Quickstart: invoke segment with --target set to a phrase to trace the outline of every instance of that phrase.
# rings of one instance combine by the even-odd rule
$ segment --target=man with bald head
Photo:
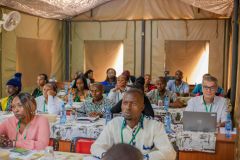
[[[80,109],[80,112],[92,117],[99,116],[101,117],[104,116],[106,109],[111,109],[114,104],[112,101],[104,97],[103,96],[103,85],[100,83],[94,83],[90,84],[90,90],[92,97],[93,98],[85,100],[83,104]]]
[[[150,118],[143,115],[142,112],[144,108],[144,95],[142,91],[138,89],[131,89],[126,91],[123,97],[122,104],[122,113],[123,117],[117,117],[113,119],[113,120],[109,122],[93,145],[91,147],[91,152],[93,156],[100,158],[104,155],[107,150],[111,148],[114,144],[123,143],[129,144],[139,149],[144,156],[145,159],[154,160],[159,160],[164,159],[171,160],[175,160],[176,154],[171,144],[165,131],[164,126],[161,122],[156,121]]]

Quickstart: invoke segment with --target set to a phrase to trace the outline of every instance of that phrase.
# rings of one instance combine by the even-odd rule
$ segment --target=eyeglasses
[[[216,89],[216,87],[214,86],[203,86],[203,89],[206,90],[215,91]]]

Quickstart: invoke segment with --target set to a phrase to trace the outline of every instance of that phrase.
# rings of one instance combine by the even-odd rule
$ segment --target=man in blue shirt
[[[181,79],[183,79],[183,72],[181,70],[177,70],[175,73],[175,80],[169,80],[167,84],[167,89],[177,94],[177,96],[189,96],[189,85]]]

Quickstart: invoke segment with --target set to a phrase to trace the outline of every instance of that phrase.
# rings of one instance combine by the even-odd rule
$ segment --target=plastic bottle
[[[47,146],[44,151],[44,160],[54,160],[54,151],[52,146]]]
[[[65,124],[67,119],[66,114],[65,104],[63,103],[62,103],[60,115],[60,124]]]
[[[169,112],[167,112],[164,120],[165,125],[164,123],[165,127],[166,133],[171,133],[172,132],[171,125],[171,116]]]
[[[226,138],[230,138],[231,136],[232,126],[232,122],[230,113],[228,111],[227,115],[227,119],[225,125],[225,134]]]
[[[166,133],[171,133],[172,132],[171,127],[171,116],[169,112],[167,112],[165,116],[165,119],[164,120]]]
[[[166,95],[164,98],[164,109],[167,113],[168,112],[169,104],[169,97]]]
[[[64,85],[64,89],[66,96],[68,93],[68,84],[66,82]]]
[[[107,124],[110,120],[111,122],[112,116],[112,114],[109,107],[105,107],[105,124]]]
[[[68,103],[71,108],[73,104],[73,96],[71,92],[70,92],[68,96]]]

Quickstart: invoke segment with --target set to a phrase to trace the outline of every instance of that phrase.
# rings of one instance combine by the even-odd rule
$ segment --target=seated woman
[[[42,89],[43,91],[43,87],[47,82],[48,84],[48,76],[47,75],[42,73],[43,74],[39,74],[37,77],[37,83],[38,87],[34,89],[33,93],[32,94],[33,97],[36,98],[43,95]]]
[[[103,87],[101,83],[94,83],[90,85],[90,90],[92,97],[93,98],[85,100],[82,106],[79,111],[85,115],[93,117],[98,116],[103,117],[106,111],[106,109],[110,109],[114,105],[112,101],[104,97],[103,96]]]
[[[14,116],[7,119],[3,122],[0,125],[0,146],[7,147],[15,147],[34,150],[41,150],[48,146],[50,134],[49,124],[48,120],[44,117],[40,115],[36,115],[35,113],[36,109],[36,102],[34,98],[30,94],[26,93],[21,93],[17,95],[16,95],[12,102],[12,110],[14,114]]]
[[[103,84],[104,89],[104,93],[107,94],[109,93],[111,89],[115,87],[117,81],[116,74],[116,70],[112,68],[108,68],[107,71],[107,76],[105,81],[101,82],[102,86]]]
[[[7,97],[1,99],[0,102],[0,110],[3,111],[11,111],[11,103],[14,97],[19,93],[20,93],[22,85],[21,82],[21,75],[23,74],[19,73],[15,73],[14,77],[12,79],[8,80],[8,82],[6,84]]]
[[[90,84],[95,82],[95,80],[93,78],[93,70],[90,69],[88,70],[84,73],[84,76],[86,79],[88,86],[90,86]]]
[[[39,97],[36,98],[37,106],[37,111],[40,112],[46,112],[52,114],[59,114],[61,109],[61,106],[65,104],[64,103],[61,99],[56,96],[57,92],[57,87],[55,83],[54,82],[50,82],[46,84],[45,84],[43,88],[43,95]]]
[[[111,89],[108,95],[108,98],[113,102],[116,104],[117,103],[121,100],[124,94],[125,91],[126,93],[127,89],[127,77],[123,75],[119,75],[121,76],[118,76],[117,80],[117,84],[116,84],[115,88]]]
[[[73,102],[80,102],[85,100],[89,95],[89,90],[86,79],[84,79],[86,78],[82,76],[78,76],[75,80],[75,81],[72,88],[71,88],[70,92],[72,92],[73,96]],[[66,96],[65,98],[66,102],[68,100],[68,96]]]

